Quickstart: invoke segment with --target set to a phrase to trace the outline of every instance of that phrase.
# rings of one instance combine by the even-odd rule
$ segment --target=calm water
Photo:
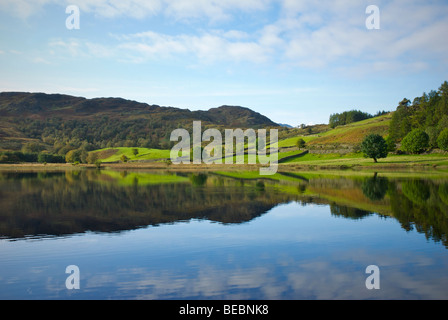
[[[448,299],[448,180],[445,176],[422,178],[394,178],[377,175],[352,177],[324,174],[279,174],[269,179],[261,179],[250,173],[230,174],[213,172],[208,174],[95,171],[86,170],[48,173],[0,172],[0,299],[420,299]],[[80,290],[66,289],[66,268],[75,264],[80,270]],[[366,289],[366,267],[375,264],[380,270],[380,289]]]

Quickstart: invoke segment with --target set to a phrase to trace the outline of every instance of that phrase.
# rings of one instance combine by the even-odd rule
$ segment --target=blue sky
[[[394,0],[390,1],[340,0],[305,1],[299,0],[53,0],[0,0],[0,91],[23,91],[67,94],[86,97],[121,97],[147,103],[200,110],[226,105],[238,105],[248,107],[278,122],[292,125],[328,123],[329,114],[354,109],[374,113],[379,110],[394,110],[402,98],[413,98],[438,87],[448,78],[448,41],[444,40],[448,29],[448,1]],[[70,30],[66,28],[67,5],[76,5],[80,11],[80,28]],[[366,8],[373,4],[379,8],[379,30],[366,29]]]

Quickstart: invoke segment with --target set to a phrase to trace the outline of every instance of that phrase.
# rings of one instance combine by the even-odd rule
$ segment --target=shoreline
[[[409,172],[424,171],[429,171],[448,172],[448,165],[427,164],[405,163],[383,163],[380,162],[368,165],[356,164],[349,165],[341,164],[337,165],[333,164],[309,164],[287,163],[282,163],[278,165],[278,172],[283,171],[329,171],[333,170],[340,171],[352,171],[356,172],[363,171],[370,172],[381,171],[385,172],[390,171],[405,171]],[[136,162],[132,163],[106,163],[101,165],[101,170],[153,170],[176,171],[256,171],[266,166],[255,164],[180,164],[176,165],[159,162],[143,162],[141,163]],[[97,169],[95,165],[91,164],[82,164],[74,165],[69,163],[65,164],[52,164],[30,163],[22,163],[18,164],[0,164],[0,171],[61,171],[87,169]]]

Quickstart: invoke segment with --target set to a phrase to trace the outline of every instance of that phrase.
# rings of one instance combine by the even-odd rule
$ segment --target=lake
[[[56,172],[0,171],[0,299],[94,299],[211,300],[382,299],[448,299],[448,176],[444,174],[397,174],[333,172],[283,172],[267,178],[258,176],[258,172],[202,172],[117,171],[81,169]],[[68,278],[79,285],[79,289],[67,287]],[[66,271],[67,266],[77,266],[79,273]],[[376,266],[378,272],[365,272],[368,266]],[[376,284],[378,288],[368,288],[367,283]]]

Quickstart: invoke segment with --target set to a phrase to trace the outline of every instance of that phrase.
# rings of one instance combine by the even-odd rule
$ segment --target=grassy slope
[[[322,166],[339,166],[343,165],[348,166],[389,166],[439,165],[448,166],[448,156],[442,154],[420,155],[390,155],[384,159],[380,159],[378,164],[373,163],[372,159],[364,158],[361,153],[355,153],[341,154],[334,152],[335,153],[319,154],[310,153],[300,157],[284,161],[285,164],[313,165]],[[353,145],[359,144],[367,134],[376,133],[386,137],[391,118],[391,114],[387,114],[382,116],[338,127],[316,135],[291,137],[280,140],[278,144],[279,148],[294,148],[296,143],[299,138],[303,138],[311,148],[321,146],[325,149],[330,149],[342,144]],[[123,154],[127,156],[131,161],[169,159],[170,157],[170,150],[149,149],[145,148],[138,148],[139,154],[135,157],[132,152],[133,148],[108,148],[95,151],[100,155],[100,159],[104,162],[118,162]],[[280,151],[279,160],[289,156],[302,153],[304,150],[292,149]],[[245,163],[248,163],[247,156],[245,154]],[[235,164],[235,156],[233,161]]]
[[[379,159],[379,163],[375,164],[372,159],[366,158],[360,153],[356,153],[340,154],[335,151],[334,153],[316,154],[312,153],[293,159],[284,161],[284,163],[304,165],[331,166],[339,166],[343,165],[348,166],[391,166],[395,167],[404,166],[448,166],[448,156],[443,154],[415,155],[389,155],[384,159]],[[349,145],[354,146],[362,142],[363,138],[370,133],[376,133],[385,137],[387,136],[392,114],[388,114],[382,116],[338,127],[316,135],[302,137],[310,148],[337,149],[341,145]],[[293,137],[279,141],[279,147],[292,147],[300,137]]]
[[[120,161],[122,155],[126,155],[130,161],[139,160],[149,160],[168,159],[170,156],[170,150],[151,149],[145,148],[118,147],[120,148],[108,148],[92,151],[99,155],[99,159],[104,162],[113,162]],[[133,153],[133,149],[138,149],[139,153],[135,156]]]
[[[311,146],[316,145],[325,145],[344,144],[355,145],[361,143],[365,136],[371,133],[376,133],[386,137],[388,133],[389,125],[393,114],[387,114],[382,116],[353,123],[343,126],[339,126],[333,129],[315,136],[307,141],[307,144]]]

